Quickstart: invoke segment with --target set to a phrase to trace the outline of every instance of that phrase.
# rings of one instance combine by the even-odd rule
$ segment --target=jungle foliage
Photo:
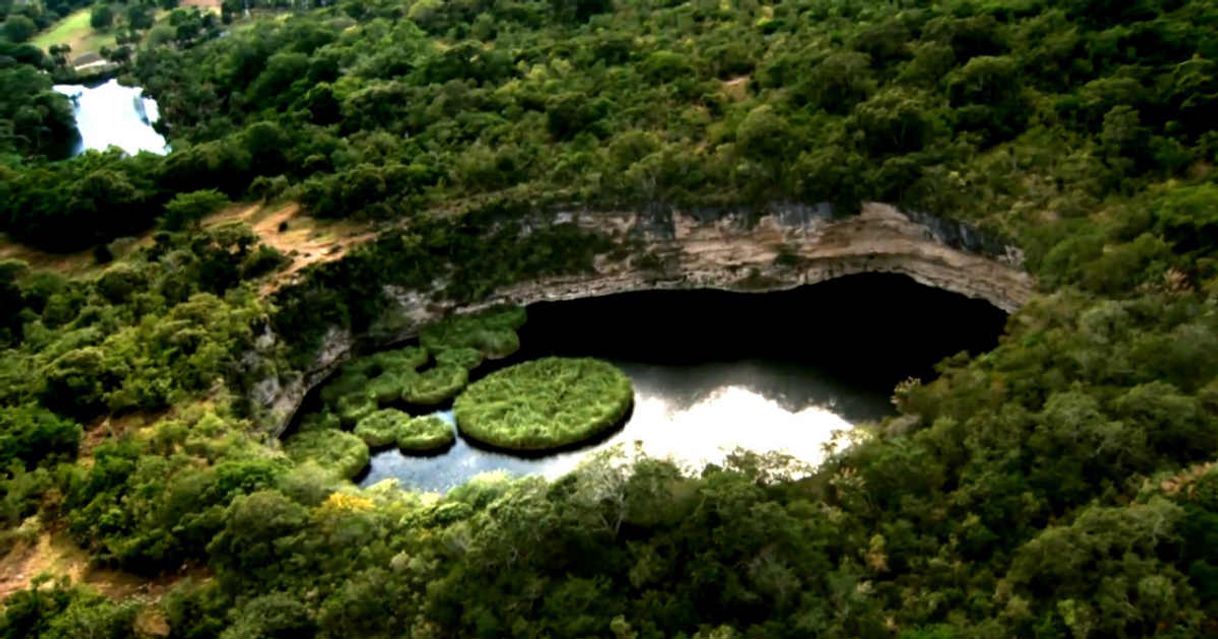
[[[4,601],[0,637],[134,637],[147,614],[164,621],[174,639],[258,637],[937,637],[1195,637],[1218,633],[1218,194],[1212,167],[1218,147],[1218,9],[1208,0],[967,0],[739,2],[355,1],[241,25],[222,38],[149,39],[127,69],[160,101],[175,152],[164,158],[97,154],[51,163],[64,112],[35,70],[46,65],[29,47],[1,42],[0,117],[0,229],[48,248],[91,246],[151,225],[175,196],[213,189],[226,198],[295,196],[314,214],[400,222],[368,245],[264,300],[256,295],[253,234],[239,227],[169,232],[89,276],[69,279],[13,262],[0,263],[0,548],[18,552],[41,534],[61,529],[100,565],[160,579],[196,569],[159,600],[106,598],[79,584],[36,582]],[[307,362],[332,326],[385,337],[402,328],[383,324],[387,288],[469,302],[521,279],[580,272],[609,250],[603,239],[552,219],[552,207],[761,205],[781,198],[849,207],[869,198],[983,225],[1015,239],[1044,291],[1012,317],[1002,344],[989,354],[943,361],[938,380],[895,390],[900,417],[877,427],[801,482],[776,476],[780,461],[744,455],[691,476],[663,461],[602,459],[558,480],[481,478],[439,497],[344,482],[367,464],[367,444],[345,431],[394,392],[396,382],[310,418],[281,445],[241,400],[257,381]],[[442,365],[466,369],[471,349],[512,350],[511,340],[454,333]],[[146,413],[151,425],[106,435],[106,418]]]

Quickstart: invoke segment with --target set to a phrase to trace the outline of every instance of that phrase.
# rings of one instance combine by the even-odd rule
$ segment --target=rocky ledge
[[[412,337],[421,325],[451,312],[463,312],[503,303],[526,305],[536,302],[574,299],[634,291],[666,289],[716,289],[753,292],[784,290],[858,273],[900,273],[926,285],[985,300],[1006,312],[1014,312],[1033,296],[1034,281],[1022,268],[1020,251],[987,238],[962,225],[906,213],[886,204],[866,203],[859,215],[838,218],[825,206],[784,205],[770,208],[763,216],[750,212],[694,211],[559,213],[557,219],[604,233],[629,249],[627,259],[600,258],[593,270],[579,275],[526,281],[498,290],[478,304],[457,307],[416,291],[386,290],[394,303],[380,330],[358,339],[344,331],[332,331],[309,370],[289,381],[266,379],[251,390],[251,401],[266,412],[271,430],[282,434],[309,390],[350,357],[356,347],[373,348]]]

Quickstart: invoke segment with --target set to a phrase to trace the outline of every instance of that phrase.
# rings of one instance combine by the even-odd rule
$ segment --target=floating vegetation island
[[[621,424],[630,411],[633,401],[633,390],[629,378],[621,371],[607,362],[589,358],[565,358],[551,357],[522,363],[493,373],[469,386],[454,403],[454,413],[461,433],[482,444],[513,451],[538,452],[564,448],[592,439]]]
[[[508,307],[448,318],[422,328],[418,345],[385,351],[353,360],[320,390],[321,410],[306,419],[299,432],[286,440],[289,455],[302,460],[308,458],[351,479],[368,465],[369,449],[382,449],[396,444],[406,453],[426,454],[445,449],[456,440],[452,426],[440,418],[410,415],[430,412],[451,402],[468,384],[471,372],[488,361],[515,354],[520,342],[516,332],[526,321],[524,308]]]
[[[358,436],[334,428],[320,428],[312,430],[304,430],[292,436],[285,444],[285,449],[289,457],[297,463],[312,461],[324,469],[332,471],[342,478],[350,479],[356,477],[369,465],[370,453],[368,445]]]

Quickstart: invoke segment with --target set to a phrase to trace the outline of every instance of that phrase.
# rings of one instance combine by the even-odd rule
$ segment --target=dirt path
[[[291,260],[287,266],[273,275],[262,287],[262,294],[268,294],[293,281],[301,270],[311,265],[340,259],[351,247],[375,237],[375,232],[365,226],[348,221],[332,221],[318,220],[302,213],[298,204],[289,203],[270,208],[257,204],[236,205],[211,217],[205,222],[205,226],[240,220],[250,226],[262,242],[284,254]]]
[[[117,600],[139,595],[155,602],[176,583],[188,577],[203,581],[211,576],[205,568],[195,567],[150,579],[146,577],[117,570],[90,566],[88,553],[74,544],[63,531],[42,531],[33,544],[19,544],[0,560],[0,601],[30,586],[34,578],[45,573],[56,577],[67,576],[72,583],[88,585],[107,597]]]

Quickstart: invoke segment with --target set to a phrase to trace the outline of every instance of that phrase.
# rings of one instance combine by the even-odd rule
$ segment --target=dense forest
[[[1209,0],[842,0],[653,2],[649,0],[344,0],[338,3],[251,3],[252,14],[227,3],[220,17],[177,8],[173,33],[138,40],[115,73],[158,99],[173,152],[163,157],[91,151],[71,158],[72,105],[50,87],[65,65],[25,40],[76,6],[0,1],[0,232],[45,251],[93,250],[98,272],[73,278],[15,260],[0,261],[0,553],[18,552],[50,534],[65,535],[97,565],[168,585],[158,596],[111,596],[65,578],[39,577],[0,603],[0,638],[603,637],[618,639],[773,637],[1190,637],[1218,635],[1218,163],[1218,6]],[[899,385],[892,398],[901,415],[871,428],[802,481],[778,476],[782,460],[745,454],[691,476],[665,461],[600,459],[559,480],[485,478],[438,496],[383,486],[359,489],[330,467],[286,452],[246,397],[256,380],[302,367],[332,326],[368,331],[385,305],[385,288],[426,291],[467,303],[520,279],[585,270],[612,251],[603,236],[543,219],[559,207],[758,207],[781,201],[830,202],[843,217],[870,199],[973,224],[1018,244],[1041,288],[991,353],[942,361],[937,380]],[[379,229],[379,237],[266,297],[262,284],[285,260],[243,224],[200,226],[200,219],[228,201],[295,201],[316,218],[344,218]]]

